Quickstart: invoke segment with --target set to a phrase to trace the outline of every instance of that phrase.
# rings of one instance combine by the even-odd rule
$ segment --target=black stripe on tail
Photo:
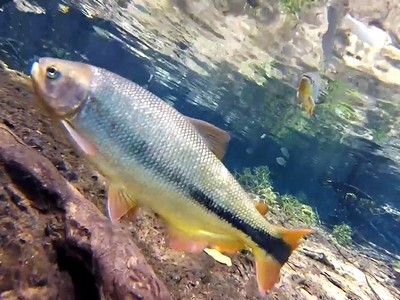
[[[255,228],[249,224],[248,224],[232,213],[221,207],[201,191],[192,186],[190,189],[190,196],[199,204],[211,211],[230,224],[247,235],[261,248],[277,260],[282,265],[286,263],[292,251],[291,247],[285,243],[283,239],[278,238],[271,235],[267,232],[259,228]]]

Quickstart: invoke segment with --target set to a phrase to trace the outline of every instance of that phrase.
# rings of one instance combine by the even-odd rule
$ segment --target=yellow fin
[[[96,150],[95,146],[91,144],[68,124],[68,122],[61,120],[62,125],[63,125],[68,132],[70,136],[80,149],[86,154],[90,156],[94,156],[96,154]]]
[[[262,202],[257,202],[256,204],[256,208],[260,213],[260,214],[264,216],[268,212],[268,208],[267,204],[266,204]]]
[[[217,250],[215,249],[205,248],[204,251],[205,252],[215,260],[218,262],[219,262],[228,266],[232,266],[232,263],[231,258],[223,254]]]
[[[136,208],[136,201],[130,196],[119,186],[110,185],[108,192],[108,200],[107,204],[108,208],[108,213],[110,218],[112,222],[119,220],[123,215],[128,214],[129,218],[132,219]]]
[[[227,145],[230,140],[230,136],[229,133],[207,122],[197,119],[188,117],[184,117],[194,126],[197,131],[203,138],[206,143],[212,152],[221,160],[224,156],[226,152]]]
[[[300,239],[306,235],[310,234],[314,232],[314,230],[310,229],[291,229],[279,227],[277,230],[278,235],[289,245],[291,246],[292,250],[294,250],[298,247]]]
[[[258,287],[260,292],[263,297],[266,292],[273,288],[275,284],[279,281],[280,277],[280,272],[281,266],[279,262],[275,260],[272,256],[268,254],[264,251],[260,249],[255,249],[256,271]]]

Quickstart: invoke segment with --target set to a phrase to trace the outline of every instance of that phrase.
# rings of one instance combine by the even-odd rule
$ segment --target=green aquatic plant
[[[392,264],[393,269],[398,270],[400,273],[400,262],[399,260],[395,260]]]
[[[270,206],[280,207],[281,209],[289,219],[296,220],[307,226],[315,225],[319,219],[313,208],[303,203],[297,198],[291,195],[286,194],[280,197],[278,202],[278,193],[274,192],[271,183],[270,176],[270,172],[267,166],[260,166],[253,169],[246,168],[240,173],[236,173],[236,177],[239,183],[246,189],[252,193],[260,197],[262,201],[266,202]],[[301,197],[306,199],[306,195],[302,194]]]
[[[352,106],[348,103],[344,102],[339,102],[336,106],[336,112],[338,116],[347,120],[354,121],[355,121],[359,119],[356,112]]]
[[[283,11],[287,14],[296,14],[303,10],[303,9],[311,7],[317,3],[319,1],[315,0],[280,0],[280,4],[282,8]]]
[[[258,196],[269,205],[277,205],[277,196],[272,187],[270,177],[270,172],[267,166],[259,166],[252,170],[249,168],[245,168],[242,173],[237,173],[236,177],[239,183],[252,193],[256,194]]]
[[[350,226],[346,224],[342,224],[340,225],[335,225],[333,228],[333,234],[335,239],[338,244],[343,245],[347,245],[351,244],[352,240],[352,230]]]
[[[280,206],[283,211],[288,218],[300,221],[302,224],[309,226],[317,224],[317,216],[313,208],[301,202],[295,197],[291,195],[286,194],[280,197]]]

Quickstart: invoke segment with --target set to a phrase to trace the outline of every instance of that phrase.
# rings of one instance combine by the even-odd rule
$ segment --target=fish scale
[[[168,105],[145,90],[132,83],[126,84],[124,79],[120,84],[122,93],[109,92],[111,86],[115,87],[116,83],[99,69],[94,76],[91,98],[72,121],[86,134],[99,142],[98,149],[106,149],[100,153],[108,160],[120,169],[124,167],[125,173],[129,174],[131,169],[141,165],[146,169],[156,172],[157,176],[178,184],[193,183],[199,190],[212,199],[220,199],[227,209],[232,206],[241,206],[242,214],[255,209],[247,195],[221,163],[207,147],[199,136],[185,119]],[[261,227],[264,219],[256,220],[253,216],[246,221],[254,223],[255,227]],[[114,120],[119,120],[119,126],[110,126]],[[238,202],[239,198],[246,199],[246,203]],[[202,182],[201,186],[194,184],[196,182]],[[97,99],[107,99],[107,101],[101,101]],[[198,171],[194,173],[190,171],[194,169]],[[158,126],[153,125],[158,120]],[[186,141],[190,141],[190,148]],[[113,151],[109,151],[112,144]],[[171,127],[171,123],[177,125]],[[226,176],[218,176],[222,173]],[[115,147],[120,151],[115,151]]]

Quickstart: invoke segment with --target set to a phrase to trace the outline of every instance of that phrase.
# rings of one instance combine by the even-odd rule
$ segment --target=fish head
[[[41,105],[45,107],[53,116],[62,119],[74,114],[87,98],[93,75],[93,71],[91,66],[78,62],[73,62],[59,59],[47,58],[40,58],[38,62],[34,62],[31,69],[31,78],[34,91]]]
[[[300,80],[298,88],[298,98],[302,99],[300,100],[306,99],[312,95],[312,80],[310,77],[306,76],[303,75]]]

